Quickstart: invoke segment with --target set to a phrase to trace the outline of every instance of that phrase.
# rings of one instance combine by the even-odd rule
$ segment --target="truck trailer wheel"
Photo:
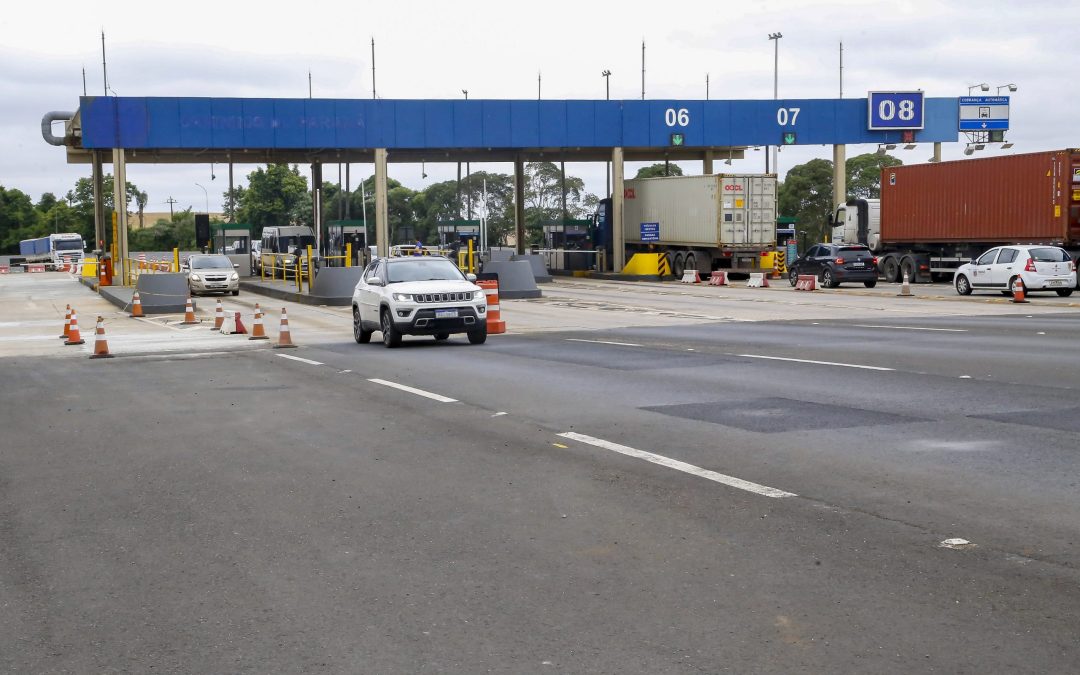
[[[893,256],[886,256],[882,264],[882,272],[886,283],[895,283],[899,281],[899,265],[896,258]]]
[[[683,266],[685,270],[698,270],[696,255],[692,252],[688,252],[685,256]]]
[[[910,283],[916,283],[916,277],[917,267],[915,259],[909,256],[905,256],[900,263],[900,276],[898,280],[901,282],[906,274]]]
[[[682,251],[675,251],[673,252],[669,252],[669,258],[671,262],[671,269],[673,276],[677,279],[681,279],[685,270],[684,255]]]

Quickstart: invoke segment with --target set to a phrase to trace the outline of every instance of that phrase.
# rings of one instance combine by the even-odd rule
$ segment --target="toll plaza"
[[[749,146],[833,144],[837,194],[844,194],[844,145],[849,144],[933,143],[938,156],[940,143],[957,141],[958,98],[926,98],[921,91],[871,92],[862,99],[692,100],[532,100],[274,99],[82,96],[76,112],[49,112],[42,121],[45,141],[66,147],[68,162],[92,164],[96,197],[100,197],[104,163],[112,161],[117,185],[125,185],[127,163],[223,163],[229,166],[229,190],[233,190],[233,165],[280,162],[309,164],[313,188],[313,222],[321,223],[322,166],[328,163],[374,163],[375,183],[374,243],[380,256],[388,254],[387,165],[392,162],[513,162],[515,181],[515,220],[518,254],[524,254],[524,163],[530,161],[611,162],[613,222],[622,222],[624,161],[702,161],[702,173],[712,174],[715,159],[741,158]],[[611,268],[620,270],[625,262],[624,234],[617,228],[613,235]],[[97,239],[105,239],[102,200],[96,199]],[[126,222],[119,223],[119,258],[127,257]],[[64,137],[53,136],[47,125],[65,120]]]

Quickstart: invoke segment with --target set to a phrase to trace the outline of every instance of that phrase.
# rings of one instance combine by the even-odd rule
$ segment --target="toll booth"
[[[776,220],[776,239],[778,247],[784,245],[790,240],[795,239],[796,231],[796,218],[787,216],[779,216]]]
[[[328,221],[326,225],[327,239],[327,253],[329,266],[344,266],[344,260],[338,257],[346,255],[347,244],[351,244],[352,266],[363,266],[367,263],[366,254],[368,243],[368,239],[366,222],[362,219]]]
[[[477,220],[461,220],[438,221],[437,226],[440,247],[448,248],[465,247],[470,239],[474,241],[474,246],[478,245],[481,225],[481,221]]]
[[[251,247],[253,226],[249,224],[221,223],[213,226],[211,230],[212,247],[215,252],[230,255],[250,255]]]
[[[593,238],[592,233],[593,223],[592,219],[562,219],[558,220],[542,222],[542,227],[545,248],[550,249],[584,250],[593,248]]]

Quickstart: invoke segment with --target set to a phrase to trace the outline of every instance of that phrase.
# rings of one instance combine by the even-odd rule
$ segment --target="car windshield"
[[[1070,260],[1068,254],[1062,249],[1054,247],[1046,247],[1044,248],[1038,248],[1030,249],[1029,254],[1031,258],[1037,262],[1065,262]]]
[[[462,280],[463,276],[456,266],[447,259],[417,258],[419,259],[388,263],[387,267],[388,283],[433,280]]]
[[[304,249],[309,245],[315,248],[315,240],[313,236],[309,235],[294,235],[290,236],[281,236],[279,239],[279,250],[290,252],[297,248]]]
[[[193,257],[190,261],[190,267],[193,269],[231,269],[233,265],[230,259],[224,256],[202,256],[200,257]]]
[[[868,252],[868,248],[864,246],[846,246],[838,248],[840,252]]]
[[[83,248],[83,244],[81,240],[57,240],[54,242],[55,250],[59,251],[82,250]]]

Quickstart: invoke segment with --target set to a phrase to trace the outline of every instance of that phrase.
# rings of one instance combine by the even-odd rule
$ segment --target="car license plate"
[[[1057,286],[1064,286],[1066,281],[1058,279],[1053,279],[1048,281],[1048,285],[1056,287]]]
[[[851,265],[854,267],[861,268],[865,266],[866,265],[862,262],[855,262]]]
[[[435,312],[435,319],[451,319],[458,318],[459,314],[457,309],[436,309]]]

